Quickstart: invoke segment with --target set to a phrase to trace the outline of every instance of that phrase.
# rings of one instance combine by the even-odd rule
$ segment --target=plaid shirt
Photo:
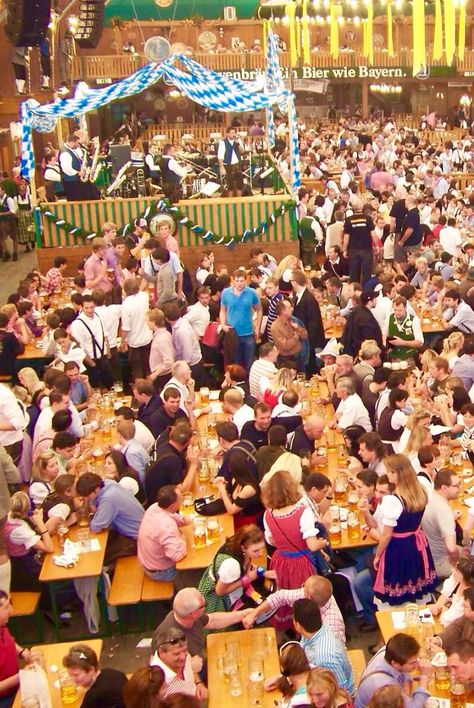
[[[47,271],[45,278],[44,285],[46,290],[48,294],[54,293],[55,289],[62,287],[63,278],[62,274],[59,268],[53,267]]]
[[[333,596],[329,600],[324,606],[320,607],[321,617],[324,625],[328,625],[338,639],[345,643],[346,641],[344,620],[337,604]],[[285,605],[292,606],[297,600],[305,598],[304,589],[299,587],[299,589],[289,590],[282,589],[277,591],[266,598],[271,610],[275,611]]]

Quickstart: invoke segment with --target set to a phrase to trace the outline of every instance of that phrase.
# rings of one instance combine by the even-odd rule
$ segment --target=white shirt
[[[40,413],[35,426],[33,440],[33,450],[42,435],[46,432],[51,429],[54,412],[50,405],[46,405]],[[84,433],[81,419],[76,407],[71,401],[68,406],[68,408],[72,415],[72,421],[69,429],[72,434],[77,437],[82,437]]]
[[[148,453],[154,445],[155,440],[154,436],[146,425],[139,420],[134,420],[135,432],[134,438]]]
[[[23,432],[27,424],[27,421],[24,413],[11,389],[4,384],[0,384],[0,421],[9,421],[15,429],[7,431],[0,431],[0,443],[4,446],[12,445],[23,439]]]
[[[121,313],[122,305],[116,304],[112,304],[108,305],[96,306],[95,313],[99,315],[103,325],[105,333],[109,342],[110,348],[115,348],[117,345],[117,339]]]
[[[209,307],[201,304],[198,300],[194,305],[190,306],[183,318],[190,323],[198,337],[203,337],[205,331],[210,321]]]
[[[217,157],[219,161],[223,161],[225,156],[226,148],[225,144],[225,140],[221,140],[218,147]],[[230,165],[238,164],[240,161],[237,156],[235,150],[232,150],[231,157]],[[228,139],[231,145],[236,145],[240,150],[241,146],[238,141],[233,140]]]
[[[242,428],[246,422],[254,420],[254,412],[252,408],[246,404],[243,404],[241,408],[233,415],[233,423],[237,426],[239,435],[240,436]]]
[[[345,400],[341,400],[335,413],[343,415],[338,416],[338,427],[344,429],[353,425],[358,425],[363,427],[368,432],[372,431],[372,427],[367,409],[365,407],[359,395],[355,393],[348,396]]]
[[[65,146],[65,149],[59,153],[59,163],[63,172],[68,176],[74,176],[78,175],[78,171],[72,168],[72,163],[72,154],[73,152],[82,164],[83,158],[83,152],[82,148],[78,148],[74,149],[69,146]]]
[[[64,363],[70,362],[72,361],[77,363],[79,367],[79,372],[82,373],[86,370],[86,368],[83,363],[86,354],[82,348],[78,346],[73,343],[67,353],[64,353],[62,349],[56,344],[56,358],[57,358]]]
[[[172,341],[176,356],[176,360],[185,360],[190,366],[194,366],[202,360],[202,355],[198,338],[195,331],[187,320],[181,317],[176,322],[172,324]]]
[[[439,237],[440,243],[444,251],[446,251],[452,255],[456,256],[460,254],[460,247],[462,243],[462,239],[460,233],[458,229],[454,227],[446,225],[445,227],[441,229],[439,233]]]
[[[147,291],[141,291],[135,294],[127,296],[122,304],[121,316],[122,324],[122,331],[127,341],[129,347],[136,348],[148,345],[154,336],[147,324],[146,314],[149,309],[149,297]]]
[[[301,534],[304,540],[317,536],[319,532],[315,527],[314,522],[314,515],[312,509],[308,507],[306,507],[301,515],[299,525]],[[263,518],[265,538],[270,545],[275,546],[275,543],[270,530],[266,521],[266,514]],[[278,523],[278,514],[275,517]]]
[[[93,317],[89,317],[82,312],[71,325],[71,333],[74,339],[78,342],[81,347],[91,359],[100,358],[105,351],[105,332],[100,317],[94,312]],[[94,346],[91,332],[96,341],[96,346]]]

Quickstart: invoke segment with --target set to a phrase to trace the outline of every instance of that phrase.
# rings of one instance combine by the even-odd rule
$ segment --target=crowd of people
[[[0,309],[0,406],[0,629],[6,658],[0,669],[0,705],[11,705],[18,683],[18,660],[31,661],[28,650],[15,643],[7,629],[10,591],[33,590],[41,593],[40,608],[48,617],[51,601],[39,576],[43,559],[54,552],[53,538],[86,515],[92,532],[109,529],[103,569],[112,577],[118,557],[136,555],[148,577],[172,582],[188,549],[182,528],[191,521],[182,511],[195,491],[199,472],[206,465],[216,493],[211,513],[232,514],[235,532],[217,550],[197,587],[185,587],[174,596],[173,608],[155,632],[149,664],[131,677],[100,666],[88,644],[75,645],[64,658],[64,667],[85,692],[83,706],[194,706],[207,699],[205,634],[270,621],[281,644],[281,676],[268,678],[266,688],[280,687],[283,706],[423,706],[430,693],[431,654],[442,649],[457,680],[469,688],[474,662],[474,566],[470,549],[474,515],[470,510],[460,518],[456,504],[474,458],[474,277],[473,208],[469,193],[415,195],[422,185],[421,171],[400,177],[394,202],[388,180],[357,197],[340,182],[313,201],[325,215],[310,246],[302,234],[311,195],[300,191],[301,257],[289,255],[278,262],[261,248],[252,248],[249,262],[229,273],[211,249],[203,251],[197,270],[190,274],[170,216],[163,214],[152,237],[145,219],[138,218],[130,232],[120,237],[114,224],[106,222],[74,278],[66,278],[67,259],[58,255],[47,272],[31,271]],[[408,602],[428,603],[444,629],[426,645],[401,632],[378,646],[357,687],[347,652],[345,619],[352,615],[359,632],[376,632],[376,607],[401,606]],[[330,533],[341,488],[374,545],[339,552]],[[90,432],[111,422],[99,416],[101,408],[119,399],[113,411],[116,444],[106,449],[103,463],[94,460]],[[60,610],[83,606],[72,583],[62,588],[58,600]],[[31,343],[42,349],[41,370],[21,364]],[[420,674],[416,689],[408,696],[406,679],[417,668]],[[336,467],[331,466],[331,441],[340,440]],[[209,389],[213,389],[220,414],[208,403]],[[349,567],[350,581],[335,570]],[[441,326],[427,332],[436,315]],[[394,253],[386,251],[387,240],[393,241]]]

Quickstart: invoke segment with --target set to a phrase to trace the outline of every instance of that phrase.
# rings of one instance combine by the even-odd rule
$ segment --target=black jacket
[[[296,296],[293,302],[294,306],[294,316],[302,321],[308,333],[308,339],[310,348],[313,352],[316,347],[324,347],[325,341],[324,330],[319,305],[311,293],[306,288],[299,302],[297,304]]]
[[[366,339],[371,339],[375,340],[380,348],[383,349],[382,334],[379,324],[369,309],[363,305],[357,305],[350,313],[347,319],[341,338],[344,348],[345,353],[355,357],[358,353],[361,345]]]

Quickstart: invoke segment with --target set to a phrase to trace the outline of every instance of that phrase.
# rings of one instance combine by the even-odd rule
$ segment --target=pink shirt
[[[150,372],[158,371],[157,376],[171,373],[172,367],[175,360],[174,351],[171,334],[165,328],[161,328],[154,332],[150,350],[149,360]]]
[[[167,250],[175,252],[178,256],[179,258],[180,254],[179,246],[178,242],[175,237],[170,234],[170,235],[165,238],[164,241],[164,246]]]
[[[112,284],[106,274],[103,275],[103,270],[106,265],[106,262],[97,257],[97,255],[93,253],[86,261],[84,267],[84,273],[86,281],[86,287],[91,287],[91,282],[95,281],[101,275],[101,279],[92,286],[94,290],[101,289],[107,292],[112,289]]]
[[[137,542],[137,555],[144,568],[151,571],[156,570],[166,570],[173,567],[176,563],[184,557],[187,548],[185,539],[178,529],[186,523],[185,519],[177,513],[173,514],[160,508],[157,503],[153,503],[146,511],[141,522]]]

